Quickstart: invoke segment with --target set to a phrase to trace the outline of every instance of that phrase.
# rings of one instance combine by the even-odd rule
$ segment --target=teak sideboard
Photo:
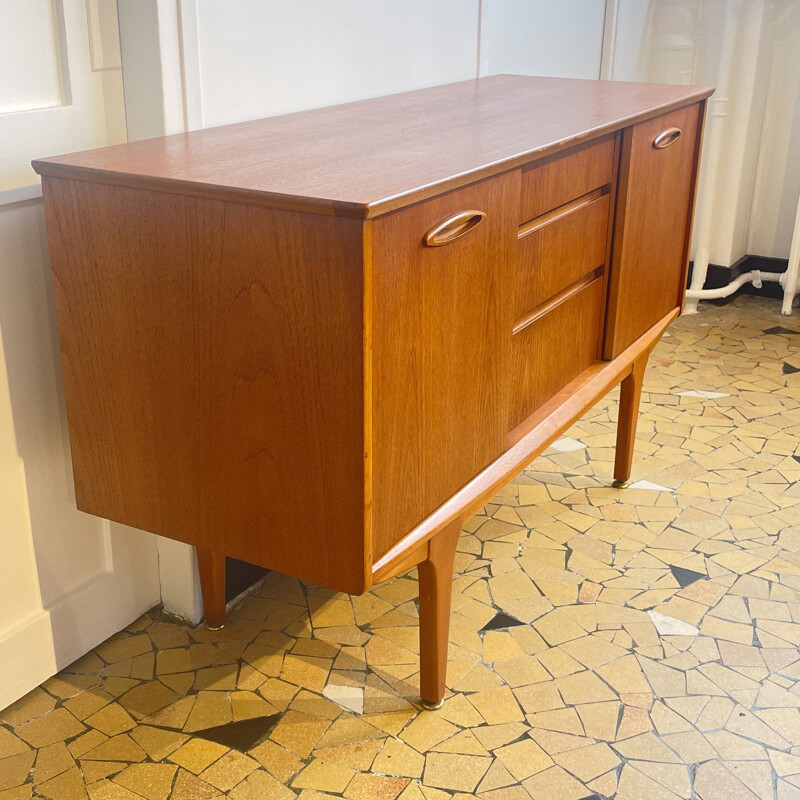
[[[86,512],[196,545],[207,623],[219,626],[225,617],[224,560],[228,555],[354,595],[416,565],[419,576],[421,699],[434,706],[444,695],[453,559],[461,524],[611,388],[621,383],[614,483],[621,486],[630,475],[642,378],[649,353],[682,306],[705,102],[712,89],[503,75],[300,113],[34,161],[43,183],[77,503]]]

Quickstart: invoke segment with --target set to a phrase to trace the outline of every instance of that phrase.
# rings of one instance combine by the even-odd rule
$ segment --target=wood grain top
[[[711,88],[506,75],[501,75],[330,107],[33,161],[37,173],[195,195],[242,200],[284,207],[367,219],[511,168],[537,157],[702,99],[713,93]]]

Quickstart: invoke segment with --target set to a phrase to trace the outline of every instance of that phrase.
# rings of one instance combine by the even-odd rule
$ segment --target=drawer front
[[[512,358],[509,432],[513,429],[584,370],[599,359],[603,305],[603,277],[597,277],[512,336]]]
[[[541,159],[523,170],[520,198],[519,223],[523,224],[535,218],[613,181],[616,137],[612,135],[595,142]]]
[[[605,358],[613,358],[672,310],[681,306],[685,289],[689,239],[694,195],[702,104],[696,104],[633,126],[624,132],[610,279],[608,322],[604,351]]]
[[[506,445],[506,429],[515,236],[520,170],[514,171],[375,219],[370,225],[372,244],[372,375],[371,384],[372,410],[373,554],[377,559],[501,453]]]
[[[538,306],[606,262],[610,201],[610,194],[602,194],[595,197],[589,196],[566,208],[566,212],[542,217],[542,223],[531,230],[520,229],[517,247],[515,307],[515,319],[519,320]]]

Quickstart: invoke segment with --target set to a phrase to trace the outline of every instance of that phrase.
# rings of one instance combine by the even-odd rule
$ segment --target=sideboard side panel
[[[365,588],[363,441],[362,223],[356,220],[51,177],[45,181],[45,200],[77,501],[85,511],[345,591],[360,592]]]
[[[373,349],[372,356],[373,460],[373,549],[376,560],[501,453],[506,447],[514,268],[520,177],[518,170],[372,220]],[[426,232],[446,218],[466,210],[486,211],[486,218],[472,231],[445,246],[429,247],[422,242]]]

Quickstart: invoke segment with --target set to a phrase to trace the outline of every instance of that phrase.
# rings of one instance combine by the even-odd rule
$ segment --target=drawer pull
[[[664,149],[678,140],[682,134],[681,129],[674,127],[665,130],[656,137],[653,142],[653,148],[658,149]]]
[[[445,245],[450,243],[463,236],[477,226],[486,216],[486,212],[475,210],[467,210],[449,217],[439,223],[426,233],[424,240],[425,245],[433,247]]]

